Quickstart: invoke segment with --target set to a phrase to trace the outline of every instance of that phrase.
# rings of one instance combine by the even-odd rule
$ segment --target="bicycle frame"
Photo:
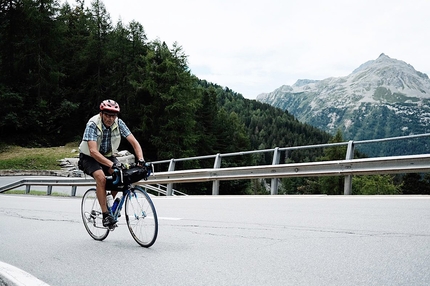
[[[118,220],[119,215],[125,202],[125,199],[132,193],[131,188],[131,186],[129,186],[125,189],[127,190],[119,191],[117,191],[123,193],[121,198],[114,212],[113,213],[111,208],[109,208],[109,210],[111,214],[115,219],[116,220]]]

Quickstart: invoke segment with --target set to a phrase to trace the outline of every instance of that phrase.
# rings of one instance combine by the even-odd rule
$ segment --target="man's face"
[[[102,120],[105,126],[107,127],[111,127],[115,120],[118,114],[113,112],[101,112]]]

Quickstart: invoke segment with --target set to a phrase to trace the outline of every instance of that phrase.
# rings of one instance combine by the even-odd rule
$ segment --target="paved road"
[[[160,220],[159,237],[154,245],[148,249],[138,246],[131,237],[124,222],[101,243],[91,239],[83,227],[80,217],[80,198],[47,197],[1,194],[0,199],[0,260],[23,270],[51,285],[280,285],[430,285],[430,197],[422,196],[407,197],[323,196],[225,196],[154,197]]]

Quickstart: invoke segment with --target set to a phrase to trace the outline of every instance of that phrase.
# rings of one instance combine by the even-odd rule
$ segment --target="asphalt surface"
[[[1,194],[0,199],[0,261],[12,265],[50,285],[293,285],[430,285],[430,197],[426,196],[202,196],[176,197],[155,197],[154,201],[159,217],[159,235],[155,244],[150,248],[142,248],[132,239],[124,222],[102,242],[95,241],[87,234],[80,217],[80,198],[45,197]]]

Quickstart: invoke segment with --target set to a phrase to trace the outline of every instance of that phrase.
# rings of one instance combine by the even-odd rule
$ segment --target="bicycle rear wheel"
[[[158,234],[158,220],[156,210],[150,197],[144,189],[138,186],[133,186],[127,196],[125,206],[126,221],[130,232],[135,241],[140,245],[144,247],[149,247],[154,244]]]
[[[90,188],[92,189],[87,190],[84,195],[82,199],[81,208],[81,212],[84,226],[91,237],[96,240],[102,241],[107,237],[109,233],[109,229],[103,227],[102,220],[102,211],[98,201],[95,188]]]

